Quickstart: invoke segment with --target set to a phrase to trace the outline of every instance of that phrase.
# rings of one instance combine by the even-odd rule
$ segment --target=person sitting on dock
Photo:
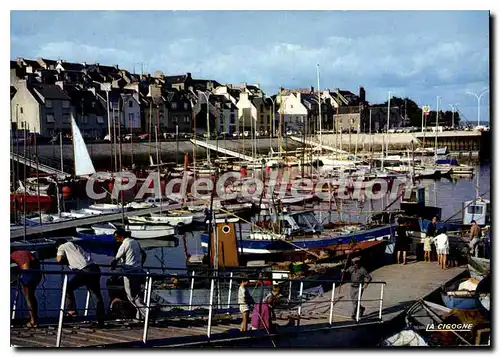
[[[39,284],[42,278],[41,272],[24,271],[27,270],[40,270],[40,264],[38,260],[31,252],[24,250],[19,250],[11,253],[10,260],[11,258],[11,263],[15,263],[19,268],[25,272],[20,273],[18,278],[23,290],[29,312],[30,321],[25,326],[31,328],[37,327],[38,319],[38,302],[35,293],[37,285]]]
[[[360,258],[355,256],[352,260],[353,265],[346,269],[345,271],[350,274],[351,286],[351,291],[350,296],[353,307],[353,312],[351,318],[356,321],[357,314],[358,298],[361,299],[364,291],[372,279],[371,275],[367,271],[365,268],[360,265]],[[359,305],[360,309],[359,314],[360,318],[363,314],[365,309],[360,303]]]
[[[398,227],[396,229],[396,242],[395,246],[397,253],[397,263],[400,264],[400,254],[402,251],[403,259],[403,263],[401,264],[405,265],[406,263],[406,258],[407,252],[409,249],[409,240],[407,236],[407,228],[404,221],[400,218],[398,223],[399,223]]]
[[[449,253],[449,245],[448,236],[444,233],[446,233],[446,229],[440,229],[437,236],[433,238],[433,242],[435,242],[437,250],[438,256],[438,263],[441,267],[442,269],[446,269],[447,267],[447,257]]]
[[[249,321],[250,305],[254,305],[254,301],[248,289],[249,280],[246,276],[242,276],[241,279],[240,286],[238,292],[238,302],[240,311],[242,315],[242,321],[240,331],[247,331]]]
[[[481,228],[476,224],[478,223],[474,220],[471,221],[471,225],[470,238],[471,240],[469,244],[470,252],[470,254],[475,256],[477,258],[479,255],[479,246],[481,242],[482,244],[482,235]]]
[[[130,233],[119,227],[114,233],[115,240],[121,244],[115,257],[111,263],[111,270],[114,270],[121,259],[122,263],[122,270],[124,273],[131,274],[143,273],[142,266],[146,258],[146,253],[141,248],[137,241],[131,238],[130,237]],[[137,313],[136,317],[139,319],[141,314],[144,318],[146,315],[147,308],[143,301],[141,291],[141,285],[144,279],[144,276],[129,276],[125,275],[123,281],[128,300],[137,308]]]
[[[75,274],[67,284],[66,301],[67,316],[77,317],[75,294],[75,290],[85,285],[87,289],[91,294],[96,305],[96,315],[99,327],[103,327],[105,314],[104,304],[100,284],[101,272],[99,266],[93,262],[88,252],[78,245],[63,238],[56,239],[57,256],[56,259],[59,264],[67,263],[70,269],[76,272],[85,273],[93,273],[91,274]]]

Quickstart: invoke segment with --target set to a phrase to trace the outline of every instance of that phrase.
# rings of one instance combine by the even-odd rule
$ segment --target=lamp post
[[[210,93],[209,91],[208,95],[204,92],[199,91],[202,95],[203,94],[206,100],[207,108],[207,115],[206,119],[207,123],[207,135],[206,139],[207,149],[207,162],[210,163],[210,151],[208,147],[208,142],[210,135],[209,116],[209,101]]]
[[[485,93],[489,92],[489,89],[487,89],[483,91],[479,96],[475,93],[471,92],[466,92],[469,94],[473,95],[477,98],[478,106],[477,110],[478,112],[477,117],[478,115],[478,127],[480,124],[480,102],[481,98]]]
[[[454,129],[454,116],[456,111],[457,111],[456,107],[458,104],[458,103],[456,104],[449,104],[450,108],[451,106],[452,112],[452,129]]]

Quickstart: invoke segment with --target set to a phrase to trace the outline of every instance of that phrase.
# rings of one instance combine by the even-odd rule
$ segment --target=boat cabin
[[[469,226],[474,219],[478,225],[482,226],[491,224],[491,204],[489,200],[479,198],[475,200],[463,202],[462,217],[462,223]]]
[[[280,234],[287,236],[295,236],[307,234],[317,234],[323,232],[324,228],[321,222],[316,217],[313,211],[302,211],[304,212],[283,213],[278,215],[277,218],[280,224]],[[266,226],[266,224],[261,224],[268,222],[276,222],[276,216],[267,214],[255,225],[259,226],[263,226],[263,228],[271,228]],[[269,239],[272,235],[257,233],[253,235],[255,239],[265,239],[264,236]]]
[[[409,198],[405,198],[402,196],[400,204],[401,209],[409,216],[416,216],[420,217],[424,219],[431,219],[436,216],[440,221],[442,211],[440,207],[426,206],[426,194],[425,186],[419,185],[411,189],[411,193]]]

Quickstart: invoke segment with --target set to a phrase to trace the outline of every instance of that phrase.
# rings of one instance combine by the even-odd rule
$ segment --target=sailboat
[[[58,214],[46,214],[31,216],[24,219],[26,225],[31,226],[43,224],[47,224],[91,216],[97,214],[114,213],[122,211],[121,205],[101,204],[92,205],[88,208],[81,210],[68,213],[66,212],[60,212],[58,199]],[[73,144],[74,164],[75,176],[87,178],[91,175],[95,174],[96,172],[91,159],[82,135],[72,114],[71,115],[71,125],[73,137]]]

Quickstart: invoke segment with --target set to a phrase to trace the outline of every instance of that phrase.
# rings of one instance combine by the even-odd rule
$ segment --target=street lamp
[[[454,129],[454,117],[455,113],[457,110],[456,105],[457,107],[458,103],[456,104],[449,104],[450,108],[451,106],[452,112],[452,129]]]
[[[480,124],[480,102],[481,98],[485,93],[489,92],[489,89],[487,89],[483,91],[479,96],[475,93],[471,92],[466,92],[469,94],[473,95],[477,98],[478,104],[478,127]]]
[[[207,108],[207,119],[206,117],[207,123],[207,136],[206,140],[207,150],[207,162],[210,163],[210,152],[208,146],[208,142],[210,134],[209,117],[209,101],[210,93],[209,91],[208,95],[204,92],[200,91],[201,94],[203,94],[206,100]]]

